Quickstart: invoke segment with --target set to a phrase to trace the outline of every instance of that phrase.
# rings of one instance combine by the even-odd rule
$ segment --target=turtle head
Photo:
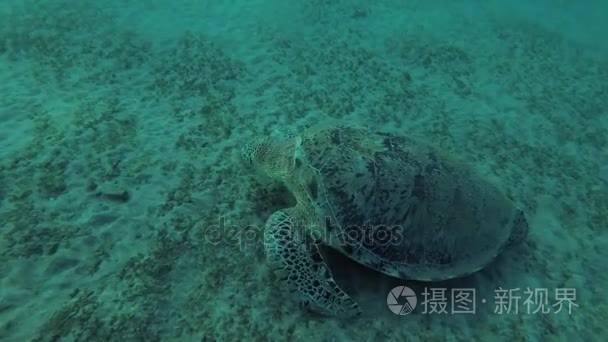
[[[270,135],[257,138],[243,146],[241,150],[241,159],[247,168],[253,170],[258,171],[271,177],[282,180],[293,170],[294,154],[297,138],[294,132],[290,130],[275,130]]]

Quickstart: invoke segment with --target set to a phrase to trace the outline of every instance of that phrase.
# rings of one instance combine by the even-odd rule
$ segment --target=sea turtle
[[[294,207],[280,210],[271,215],[264,228],[264,244],[269,264],[301,306],[325,315],[357,315],[361,312],[357,303],[337,285],[319,250],[320,243],[333,248],[359,263],[391,276],[409,280],[438,281],[464,276],[484,268],[506,247],[521,242],[528,234],[528,225],[524,213],[494,185],[485,180],[468,167],[437,149],[413,139],[367,128],[341,124],[318,124],[298,134],[290,130],[278,131],[250,142],[243,147],[241,155],[246,165],[284,183],[298,202]]]

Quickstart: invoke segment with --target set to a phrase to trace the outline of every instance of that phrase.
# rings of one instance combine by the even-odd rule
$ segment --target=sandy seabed
[[[374,341],[593,341],[607,337],[608,233],[608,46],[601,39],[608,10],[589,0],[567,6],[561,2],[487,1],[331,1],[125,1],[7,0],[0,5],[0,341],[235,341],[239,340]],[[426,140],[470,163],[521,203],[530,217],[531,233],[525,244],[504,254],[488,268],[469,277],[438,284],[413,283],[381,276],[327,251],[338,281],[360,302],[364,316],[349,320],[317,317],[299,310],[266,264],[261,235],[265,219],[291,202],[282,186],[253,176],[237,161],[241,144],[282,125],[297,129],[325,119],[342,120]],[[421,292],[426,287],[446,288],[448,304],[452,288],[475,288],[477,299],[476,314],[440,314],[423,313]],[[405,284],[418,293],[419,306],[411,315],[395,316],[385,305],[390,289]],[[495,297],[497,288],[513,290],[519,312],[496,313]],[[525,304],[526,290],[548,293],[546,312]],[[555,305],[565,288],[574,290],[573,307]]]

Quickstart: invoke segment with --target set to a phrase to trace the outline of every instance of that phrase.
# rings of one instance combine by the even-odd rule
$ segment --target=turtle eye
[[[294,160],[294,164],[296,169],[300,168],[302,166],[302,162],[301,158],[297,157],[295,157]]]

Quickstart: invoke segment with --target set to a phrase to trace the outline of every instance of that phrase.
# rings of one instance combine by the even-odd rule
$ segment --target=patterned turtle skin
[[[336,284],[319,250],[319,243],[334,248],[353,260],[388,275],[404,279],[423,281],[440,281],[469,275],[485,267],[508,246],[515,245],[525,240],[529,230],[525,214],[497,187],[474,172],[472,168],[428,145],[407,137],[360,127],[338,124],[320,124],[307,129],[299,135],[289,130],[278,131],[247,144],[241,152],[244,161],[248,166],[284,183],[296,198],[296,206],[278,211],[269,218],[265,227],[264,242],[269,264],[303,308],[325,315],[355,316],[361,312],[357,303]]]

